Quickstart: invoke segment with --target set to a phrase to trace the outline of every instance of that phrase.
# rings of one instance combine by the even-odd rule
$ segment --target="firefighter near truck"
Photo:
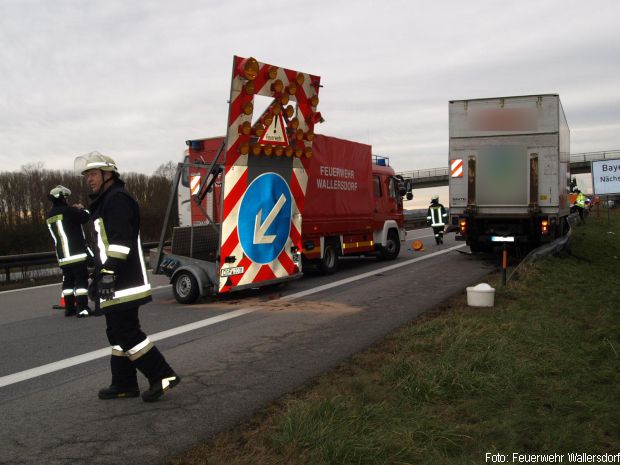
[[[176,300],[182,303],[192,303],[201,296],[210,296],[280,283],[301,277],[303,266],[316,266],[328,274],[336,270],[340,256],[374,254],[384,259],[396,259],[404,238],[403,191],[387,158],[374,156],[369,145],[314,134],[314,125],[323,120],[317,109],[321,77],[259,62],[255,59],[234,56],[227,136],[188,140],[183,163],[179,163],[173,185],[158,249],[152,260],[154,272],[166,274],[170,278]],[[170,250],[164,250],[165,236],[174,201],[178,203],[180,226],[173,228]],[[256,100],[259,96],[268,98],[265,110],[259,113]]]
[[[569,230],[568,219],[570,211],[569,197],[571,180],[569,171],[570,145],[570,133],[559,96],[555,94],[536,95],[449,101],[449,176],[450,222],[457,229],[457,240],[466,241],[472,252],[492,252],[496,246],[505,246],[520,253],[532,249],[563,235]]]

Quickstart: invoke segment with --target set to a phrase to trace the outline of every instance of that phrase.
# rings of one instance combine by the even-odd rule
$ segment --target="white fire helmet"
[[[432,195],[431,202],[437,202],[439,201],[439,197],[438,195],[434,195],[433,197]]]
[[[58,199],[62,197],[67,197],[71,195],[71,190],[64,186],[60,185],[59,185],[50,190],[49,196]]]
[[[94,151],[85,155],[77,157],[74,161],[74,172],[77,174],[85,175],[87,171],[94,169],[105,171],[118,172],[115,161],[110,157],[102,154],[96,151]]]

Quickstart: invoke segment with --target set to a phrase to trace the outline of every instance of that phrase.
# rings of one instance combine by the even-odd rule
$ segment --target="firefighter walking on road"
[[[68,205],[67,198],[72,194],[69,188],[59,185],[50,190],[48,197],[53,205],[47,216],[47,226],[54,241],[58,262],[63,274],[62,294],[65,302],[65,316],[87,317],[91,313],[88,304],[88,279],[87,262],[89,251],[82,226],[89,218],[89,212],[82,208]]]
[[[432,227],[437,245],[443,244],[443,239],[445,224],[446,219],[447,221],[447,214],[443,205],[439,203],[439,197],[436,195],[431,198],[431,203],[427,211],[427,223]]]
[[[139,234],[140,224],[139,206],[134,198],[125,188],[125,184],[119,177],[115,160],[96,151],[75,159],[75,171],[85,176],[91,195],[90,210],[96,236],[95,271],[94,285],[91,290],[91,296],[95,302],[95,315],[104,314],[106,321],[106,332],[112,351],[110,362],[112,375],[111,386],[99,390],[99,399],[115,399],[127,397],[138,397],[140,393],[137,378],[137,370],[147,377],[150,388],[142,393],[142,399],[146,402],[155,401],[180,382],[180,378],[172,369],[163,356],[141,329],[138,313],[140,306],[151,301],[151,289],[146,272]]]

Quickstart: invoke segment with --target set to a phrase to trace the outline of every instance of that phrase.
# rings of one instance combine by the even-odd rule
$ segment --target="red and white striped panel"
[[[197,195],[200,189],[201,174],[195,174],[190,176],[190,187],[191,195]]]
[[[306,156],[312,156],[305,151],[312,148],[312,140],[296,140],[294,131],[287,136],[290,142],[303,151],[300,157],[294,155],[286,162],[287,155],[270,155],[274,164],[279,161],[292,165],[289,188],[292,194],[291,225],[288,239],[280,255],[268,264],[255,263],[244,253],[238,234],[238,224],[241,202],[250,182],[248,178],[248,165],[252,166],[257,157],[265,157],[265,151],[258,155],[248,154],[249,148],[258,144],[258,137],[251,134],[244,134],[241,128],[246,123],[251,125],[254,111],[254,95],[260,95],[275,98],[267,111],[279,104],[283,111],[286,106],[279,102],[285,92],[292,103],[297,103],[298,128],[306,135],[313,134],[314,124],[321,117],[316,111],[320,81],[320,77],[258,62],[258,72],[253,80],[246,79],[243,73],[243,65],[250,59],[234,56],[227,136],[227,147],[225,164],[220,259],[219,268],[223,274],[227,268],[236,269],[238,274],[219,278],[219,292],[228,292],[236,287],[257,284],[261,282],[288,278],[301,272],[301,263],[294,262],[291,249],[294,245],[301,253],[302,247],[301,240],[302,214],[308,180],[304,164]],[[282,82],[282,90],[273,89],[278,80]],[[289,92],[289,86],[296,87],[295,92]]]
[[[453,159],[450,163],[450,167],[451,177],[463,177],[463,160],[461,159]]]

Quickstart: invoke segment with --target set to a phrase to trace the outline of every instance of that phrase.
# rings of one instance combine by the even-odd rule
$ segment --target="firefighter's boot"
[[[149,389],[141,394],[144,402],[153,402],[157,400],[169,390],[174,387],[180,382],[181,378],[174,372],[161,353],[154,345],[148,352],[133,361],[135,367],[149,379]]]
[[[76,310],[76,305],[75,296],[72,294],[66,294],[68,295],[64,295],[65,305],[65,316],[68,317],[76,315],[77,311]]]
[[[88,305],[88,295],[76,295],[77,311],[77,317],[80,318],[91,316],[92,312]]]
[[[119,355],[112,355],[110,361],[112,376],[112,382],[109,387],[101,389],[98,394],[100,399],[112,399],[136,397],[140,395],[137,379],[137,374],[136,369],[128,357]]]

